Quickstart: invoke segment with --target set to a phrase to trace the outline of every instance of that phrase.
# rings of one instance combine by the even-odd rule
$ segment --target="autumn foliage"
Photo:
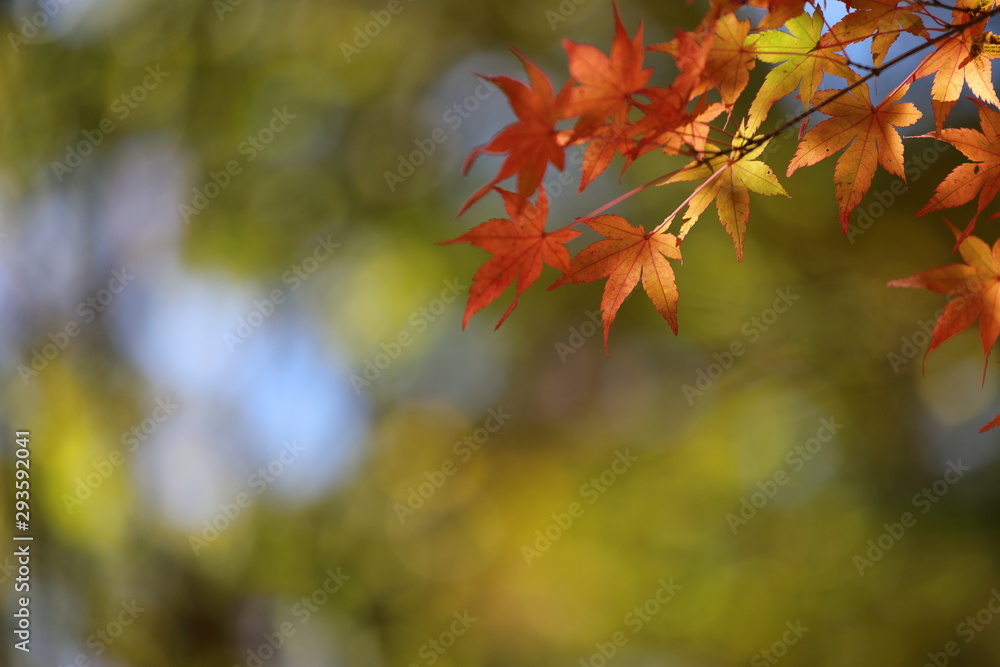
[[[702,23],[664,43],[645,45],[642,24],[631,35],[614,7],[614,35],[609,55],[594,46],[564,40],[569,76],[560,87],[518,50],[527,82],[503,76],[485,76],[505,94],[517,119],[468,156],[465,171],[482,155],[503,156],[497,174],[470,196],[460,213],[493,192],[502,196],[508,218],[487,221],[449,243],[471,243],[493,255],[474,275],[464,322],[516,282],[514,299],[499,321],[503,322],[547,264],[560,273],[549,289],[572,283],[606,280],[601,304],[605,342],[619,308],[639,282],[656,309],[677,333],[679,296],[674,275],[683,240],[711,206],[732,240],[737,260],[743,258],[753,196],[788,196],[780,178],[835,156],[834,189],[841,226],[846,234],[852,213],[867,194],[878,167],[905,181],[905,139],[935,138],[953,145],[967,159],[938,185],[918,216],[976,202],[974,211],[956,233],[956,247],[965,262],[926,271],[889,285],[924,288],[953,297],[936,325],[928,352],[977,321],[987,357],[1000,333],[1000,244],[991,248],[971,233],[1000,190],[1000,105],[992,81],[992,59],[1000,54],[1000,39],[988,31],[989,19],[1000,12],[997,0],[844,0],[847,15],[832,25],[823,17],[823,3],[816,0],[712,0]],[[635,161],[652,152],[690,158],[687,165],[627,192],[588,215],[547,227],[548,203],[541,183],[550,165],[562,171],[571,146],[582,147],[581,193],[618,158],[624,174]],[[636,225],[606,211],[650,186],[689,187],[683,203],[652,224]],[[918,137],[900,135],[922,117],[911,95],[912,82],[933,76],[928,110],[933,112],[935,131]],[[798,145],[791,162],[780,169],[767,163],[766,146],[775,136],[798,125]],[[946,127],[949,115],[963,94],[972,94],[979,109],[980,129]],[[871,98],[877,76],[916,56],[917,68],[876,103]],[[796,96],[805,111],[769,133],[760,130],[778,101]],[[849,44],[871,40],[872,64],[853,63],[845,49]],[[566,245],[587,227],[602,237],[573,256]],[[767,67],[759,88],[748,91],[753,69]],[[905,51],[896,44],[902,33],[908,34]],[[497,186],[514,178],[512,192]],[[740,11],[746,6],[766,11]]]

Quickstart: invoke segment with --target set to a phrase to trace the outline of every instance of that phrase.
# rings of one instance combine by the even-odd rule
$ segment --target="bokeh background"
[[[745,261],[736,263],[730,240],[709,213],[684,244],[678,337],[641,296],[625,302],[606,355],[594,322],[601,284],[543,290],[548,273],[499,331],[500,302],[460,327],[468,283],[484,254],[469,246],[436,246],[503,210],[492,196],[456,220],[457,206],[499,166],[487,157],[464,179],[462,158],[513,118],[502,95],[483,85],[474,73],[521,73],[507,46],[514,43],[562,83],[566,75],[562,38],[610,47],[613,11],[606,0],[497,1],[29,0],[4,2],[0,20],[0,357],[3,361],[2,664],[136,666],[639,666],[1000,664],[998,540],[998,435],[976,433],[1000,408],[996,369],[980,384],[983,361],[976,332],[960,334],[920,365],[940,296],[885,287],[886,281],[951,261],[951,235],[938,216],[913,216],[960,155],[925,138],[908,141],[909,193],[881,172],[845,238],[836,219],[831,160],[783,179],[791,199],[753,197]],[[14,431],[31,430],[32,651],[14,650]],[[554,220],[581,215],[681,162],[653,154],[639,162],[620,185],[614,172],[577,196],[578,155],[567,185],[548,175]],[[651,43],[697,25],[706,2],[622,0],[621,13],[631,31],[642,18]],[[614,209],[637,224],[655,224],[687,196],[686,184],[650,190]],[[795,146],[794,131],[775,140],[767,159],[782,174]],[[670,80],[669,57],[651,54],[659,84]],[[978,127],[971,104],[957,109],[952,121]],[[792,99],[772,110],[768,129],[795,109]],[[888,74],[877,86],[876,99],[898,82]]]

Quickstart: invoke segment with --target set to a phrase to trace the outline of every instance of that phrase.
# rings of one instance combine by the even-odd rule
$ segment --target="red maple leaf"
[[[571,270],[553,284],[550,289],[572,282],[589,282],[608,277],[601,304],[605,348],[606,352],[610,329],[619,308],[641,279],[646,293],[658,311],[667,321],[676,335],[678,329],[677,306],[679,298],[673,270],[667,259],[682,259],[674,234],[646,232],[642,226],[634,227],[621,217],[614,215],[603,215],[583,220],[585,224],[606,238],[587,247],[573,260]]]
[[[649,103],[636,103],[645,116],[635,123],[635,136],[644,136],[636,148],[634,158],[660,147],[667,153],[679,154],[684,144],[691,146],[696,154],[701,152],[708,138],[709,122],[725,110],[725,106],[718,103],[706,104],[704,96],[694,109],[688,109],[691,100],[713,87],[715,81],[705,81],[704,77],[715,42],[711,37],[700,39],[694,34],[677,30],[675,40],[650,47],[651,50],[669,53],[674,56],[681,73],[667,88],[651,87],[645,89],[644,94],[648,99]]]
[[[548,214],[548,203],[544,189],[540,190],[535,204],[524,200],[517,194],[497,188],[503,199],[510,219],[492,219],[480,224],[461,236],[441,244],[469,243],[494,255],[474,275],[462,326],[464,330],[473,315],[499,297],[516,278],[517,284],[515,298],[495,326],[500,326],[516,306],[520,295],[540,277],[544,263],[565,273],[570,271],[571,258],[565,244],[577,237],[581,232],[565,229],[546,233],[545,224]]]
[[[593,46],[563,40],[563,45],[568,55],[569,67],[572,76],[580,85],[570,91],[567,113],[571,116],[581,116],[577,126],[577,134],[588,134],[594,127],[603,123],[610,118],[625,120],[631,107],[633,94],[642,93],[652,73],[652,69],[643,69],[644,50],[643,43],[643,28],[641,22],[634,38],[629,38],[615,5],[615,34],[610,57]]]
[[[983,433],[996,427],[1000,425],[1000,414],[998,414],[992,421],[980,428],[979,433]]]
[[[628,167],[634,159],[633,151],[635,144],[633,138],[635,134],[634,126],[626,121],[618,119],[611,123],[599,126],[593,131],[593,135],[585,152],[581,169],[581,177],[579,192],[583,191],[595,178],[605,171],[616,154],[622,154],[627,159],[622,171]]]
[[[712,81],[704,81],[704,73],[715,45],[715,37],[712,31],[686,32],[678,28],[675,32],[675,39],[667,42],[650,45],[647,50],[670,54],[674,59],[680,72],[671,87],[678,91],[684,89],[688,100],[713,87]]]
[[[570,87],[569,82],[556,96],[549,79],[540,69],[515,50],[515,54],[521,61],[528,76],[530,87],[521,82],[506,76],[487,76],[481,77],[497,86],[505,93],[518,120],[502,129],[490,142],[473,150],[463,164],[463,173],[467,173],[477,158],[484,153],[507,154],[498,175],[474,193],[459,210],[459,216],[492,189],[495,184],[517,174],[517,190],[522,199],[530,198],[540,185],[549,162],[562,171],[565,163],[565,147],[570,139],[571,131],[555,129],[557,122],[569,117],[566,111]]]
[[[1000,239],[991,247],[977,237],[969,236],[959,243],[959,251],[966,264],[952,264],[926,270],[906,278],[890,281],[888,286],[923,288],[940,294],[957,296],[948,303],[933,330],[925,357],[948,339],[966,329],[978,320],[983,352],[987,359],[1000,333]],[[953,228],[955,235],[959,237],[959,232]]]

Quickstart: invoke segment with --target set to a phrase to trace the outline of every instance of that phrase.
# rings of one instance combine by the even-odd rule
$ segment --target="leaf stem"
[[[707,187],[724,171],[723,167],[716,170],[691,193],[683,202],[654,229],[649,234],[654,234],[658,233],[670,225],[674,217],[679,214],[680,210],[691,202],[691,200]],[[677,237],[683,240],[683,233]]]

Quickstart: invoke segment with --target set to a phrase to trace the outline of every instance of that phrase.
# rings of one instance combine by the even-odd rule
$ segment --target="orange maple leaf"
[[[807,0],[711,0],[711,8],[709,13],[706,17],[706,21],[710,23],[727,15],[745,5],[769,10],[769,13],[761,20],[759,28],[770,28],[779,27],[787,21],[804,13]],[[688,0],[689,4],[693,0]]]
[[[729,108],[733,106],[749,82],[750,74],[756,63],[755,53],[752,45],[746,44],[751,25],[750,20],[740,21],[732,14],[727,14],[715,22],[713,31],[701,38],[708,41],[710,49],[699,73],[701,80],[691,93],[692,98],[714,88],[718,89],[723,104]],[[697,36],[691,37],[684,33],[679,32],[677,38],[669,42],[649,46],[650,50],[673,54],[678,60],[678,66],[685,71],[682,59],[684,54],[692,50],[691,42],[699,43]]]
[[[492,219],[480,224],[461,236],[441,244],[469,243],[494,255],[474,275],[462,326],[464,330],[473,315],[496,299],[517,279],[516,293],[513,301],[504,313],[496,326],[500,326],[516,306],[520,295],[540,277],[544,263],[554,267],[565,273],[570,270],[571,257],[565,244],[577,237],[581,232],[565,229],[546,233],[545,224],[548,214],[548,203],[544,189],[540,190],[535,204],[523,200],[519,195],[497,188],[503,199],[510,219]]]
[[[582,192],[595,178],[605,171],[616,154],[622,154],[627,159],[622,171],[630,165],[633,160],[634,139],[635,130],[633,125],[622,119],[617,119],[611,123],[599,126],[595,129],[585,152],[581,168],[581,179],[578,192]]]
[[[763,28],[776,28],[791,20],[805,13],[805,6],[808,0],[749,0],[750,6],[769,10],[768,14],[762,19],[758,27]]]
[[[636,133],[645,135],[636,148],[637,157],[657,148],[662,148],[663,152],[674,155],[680,154],[684,145],[690,146],[695,153],[700,155],[704,152],[711,127],[709,123],[725,111],[726,107],[721,103],[711,103],[697,106],[690,110],[683,94],[673,88],[651,88],[648,93],[651,103],[638,105],[646,116],[634,125]]]
[[[840,46],[872,38],[871,50],[874,67],[881,67],[889,50],[903,31],[927,38],[928,34],[919,15],[911,11],[912,6],[899,7],[901,0],[854,0],[848,3],[854,9],[830,29],[820,42],[821,46]]]
[[[605,351],[611,326],[621,305],[641,279],[645,291],[657,310],[668,323],[675,334],[678,330],[677,314],[678,294],[673,270],[667,259],[683,260],[674,234],[646,232],[642,226],[634,227],[618,215],[604,215],[583,220],[586,224],[605,238],[587,247],[573,260],[571,270],[553,284],[549,290],[570,282],[591,282],[607,277],[601,303]]]
[[[963,236],[972,232],[979,214],[994,200],[1000,188],[1000,113],[977,101],[982,132],[969,128],[945,128],[933,134],[920,135],[927,138],[936,138],[950,143],[957,148],[971,161],[957,166],[937,187],[929,202],[917,212],[918,217],[933,211],[965,205],[979,194],[979,201],[976,214]]]
[[[929,269],[906,278],[890,281],[888,286],[922,288],[941,294],[958,297],[948,302],[933,331],[925,357],[944,342],[969,327],[978,320],[983,353],[987,359],[1000,333],[1000,239],[991,247],[976,236],[968,236],[959,245],[959,251],[966,263],[948,265]],[[953,229],[957,237],[959,232]]]
[[[902,140],[894,127],[907,127],[920,119],[922,115],[912,103],[899,103],[908,91],[908,85],[902,86],[876,106],[872,105],[867,84],[862,84],[845,93],[837,90],[825,90],[817,92],[813,99],[815,105],[822,107],[821,112],[832,117],[815,126],[803,137],[785,175],[791,176],[798,168],[814,164],[847,146],[837,161],[834,176],[841,225],[845,235],[848,231],[850,213],[856,208],[869,188],[879,163],[890,173],[905,180]]]
[[[678,30],[676,40],[659,45],[657,49],[674,55],[678,67],[682,72],[667,88],[649,87],[643,92],[649,103],[635,103],[645,116],[634,124],[634,135],[643,137],[635,149],[634,158],[660,147],[669,154],[678,154],[684,144],[691,145],[696,153],[700,153],[704,148],[709,128],[707,123],[724,111],[726,106],[718,103],[705,104],[704,96],[694,109],[689,109],[690,101],[713,86],[703,86],[703,76],[713,45],[713,39],[698,40],[695,35]]]
[[[754,48],[746,43],[751,24],[749,20],[739,22],[734,15],[728,15],[716,23],[714,30],[714,41],[703,74],[704,79],[718,89],[723,103],[729,108],[733,106],[749,82],[751,70],[755,67],[756,60]]]
[[[936,130],[941,130],[947,117],[956,104],[966,82],[977,97],[995,106],[1000,106],[992,81],[991,56],[982,51],[986,21],[982,21],[942,41],[939,47],[922,61],[912,76],[915,80],[934,74],[932,89],[932,104],[935,114]],[[954,26],[963,26],[978,18],[975,11],[956,11],[952,13]],[[960,8],[977,4],[978,0],[967,0],[958,3]],[[965,7],[971,10],[977,7]]]
[[[998,414],[992,421],[980,428],[979,433],[983,433],[996,427],[1000,426],[1000,414]]]
[[[522,199],[530,197],[540,186],[549,162],[562,171],[565,164],[565,147],[569,141],[572,132],[555,128],[558,121],[569,117],[566,111],[570,87],[569,82],[557,96],[548,78],[540,69],[515,50],[515,54],[521,61],[528,76],[530,87],[521,82],[506,76],[482,76],[486,80],[492,82],[504,92],[518,120],[502,129],[490,142],[473,150],[463,164],[463,173],[467,173],[477,158],[484,153],[507,154],[498,175],[474,193],[459,210],[459,215],[484,196],[499,182],[517,174],[517,190]]]
[[[587,134],[595,126],[611,118],[626,119],[631,108],[633,95],[643,91],[652,73],[652,69],[643,69],[644,50],[643,43],[643,28],[641,22],[634,38],[630,38],[619,16],[617,4],[615,4],[615,34],[610,57],[591,45],[577,44],[567,39],[563,39],[563,45],[568,55],[570,74],[580,85],[571,89],[567,109],[568,116],[581,116],[577,126],[577,134]]]
[[[700,156],[704,154],[709,134],[712,128],[710,123],[727,109],[723,103],[711,103],[704,106],[698,107],[690,112],[683,123],[666,133],[654,138],[654,142],[661,145],[664,153],[675,155],[680,154],[684,145],[689,146],[694,153]]]

